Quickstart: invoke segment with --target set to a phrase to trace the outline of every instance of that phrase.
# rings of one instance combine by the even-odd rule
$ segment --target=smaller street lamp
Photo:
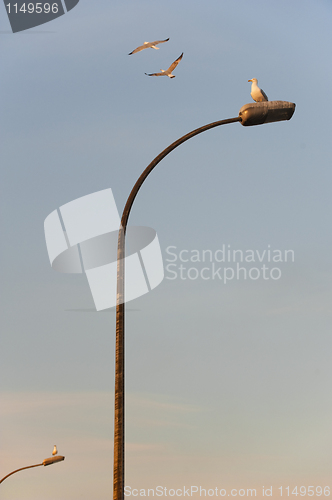
[[[13,474],[22,470],[35,467],[42,466],[47,466],[64,460],[66,458],[63,456],[58,455],[60,456],[56,456],[44,459],[42,463],[28,466],[15,470],[4,477],[0,480],[0,484],[7,478]]]

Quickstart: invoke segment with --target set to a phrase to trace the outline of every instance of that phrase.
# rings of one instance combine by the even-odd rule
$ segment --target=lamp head
[[[239,112],[239,116],[241,119],[241,124],[245,126],[259,125],[260,124],[285,120],[289,120],[292,116],[295,110],[295,104],[290,102],[282,101],[265,101],[263,102],[257,102],[244,105]]]
[[[57,455],[59,456],[55,456],[45,459],[42,464],[45,466],[47,466],[64,460],[66,458],[63,456]]]

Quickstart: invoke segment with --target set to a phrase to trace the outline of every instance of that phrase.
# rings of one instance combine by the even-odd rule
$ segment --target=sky
[[[126,325],[126,485],[131,489],[199,487],[226,491],[255,488],[261,500],[264,488],[273,488],[273,497],[286,496],[286,487],[332,487],[331,310],[331,95],[330,34],[332,6],[328,0],[259,1],[233,0],[127,0],[123,2],[104,0],[81,0],[74,9],[51,22],[13,35],[3,2],[0,6],[1,206],[0,479],[13,470],[40,462],[50,456],[55,443],[66,461],[44,468],[35,468],[15,474],[0,485],[2,500],[73,500],[110,499],[112,492],[115,314],[113,309],[96,312],[85,274],[59,274],[50,266],[44,236],[44,219],[57,208],[82,196],[111,188],[120,213],[137,178],[154,157],[179,137],[207,123],[236,116],[243,105],[252,102],[248,80],[255,77],[270,99],[297,103],[292,120],[246,128],[237,122],[210,130],[184,143],[160,163],[146,181],[135,201],[129,223],[156,229],[164,261],[165,278],[157,288],[127,304]],[[145,76],[170,65],[183,51],[184,55],[171,79]],[[128,57],[129,52],[144,42],[169,38],[169,42]],[[232,258],[233,249],[254,257],[240,263]],[[220,262],[229,249],[231,258]]]

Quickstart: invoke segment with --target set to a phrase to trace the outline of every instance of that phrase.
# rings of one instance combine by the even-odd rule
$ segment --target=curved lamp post
[[[124,353],[125,311],[124,279],[125,237],[128,220],[133,203],[140,188],[147,177],[159,162],[177,147],[189,139],[205,131],[221,125],[238,122],[245,126],[250,126],[290,119],[295,111],[295,104],[283,101],[270,101],[243,105],[237,117],[214,122],[196,129],[183,136],[165,149],[146,167],[134,186],[128,198],[122,215],[118,238],[117,269],[117,295],[116,318],[116,343],[114,424],[114,466],[113,489],[113,500],[124,500],[124,426],[125,422],[124,413],[124,397],[125,393],[124,382],[125,377],[124,368]]]
[[[0,480],[0,484],[7,478],[13,474],[22,470],[35,467],[41,466],[45,466],[50,465],[57,462],[63,461],[66,458],[63,456],[58,455],[60,456],[49,457],[51,458],[44,459],[42,463],[34,465],[27,466],[22,468],[20,468],[10,473],[4,477]]]

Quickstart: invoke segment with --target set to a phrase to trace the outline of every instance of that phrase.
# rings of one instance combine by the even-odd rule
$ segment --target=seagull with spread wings
[[[169,78],[173,78],[177,75],[173,75],[172,72],[175,69],[182,58],[183,56],[183,52],[170,66],[167,70],[162,70],[162,68],[160,73],[154,73],[150,74],[144,73],[148,76],[168,76]]]
[[[159,50],[159,47],[156,47],[157,44],[164,43],[170,40],[168,38],[164,40],[162,40],[151,42],[144,42],[144,44],[138,47],[128,54],[129,55],[131,55],[148,48],[152,48],[158,50]]]

